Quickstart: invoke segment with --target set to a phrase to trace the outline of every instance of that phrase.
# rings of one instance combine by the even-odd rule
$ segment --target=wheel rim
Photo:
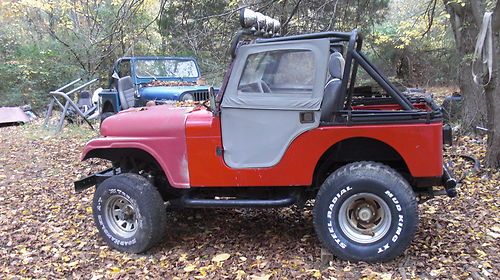
[[[115,194],[108,199],[106,203],[105,208],[104,217],[106,222],[109,226],[112,232],[122,238],[129,238],[133,236],[137,230],[138,221],[137,220],[136,209],[132,203],[124,196]]]
[[[389,206],[383,199],[376,195],[371,193],[358,193],[348,198],[341,206],[339,213],[339,224],[342,231],[348,238],[356,242],[364,244],[376,242],[382,238],[388,231],[390,227],[392,218]]]

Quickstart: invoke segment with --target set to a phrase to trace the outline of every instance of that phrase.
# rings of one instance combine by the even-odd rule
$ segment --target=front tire
[[[403,177],[392,169],[382,164],[370,162],[356,162],[345,166],[337,170],[328,177],[321,187],[317,195],[313,213],[315,229],[318,236],[323,245],[336,256],[342,259],[352,261],[381,262],[392,260],[401,254],[410,245],[418,226],[418,208],[416,199],[412,189]]]
[[[109,246],[122,251],[134,253],[140,253],[146,251],[159,242],[163,238],[166,228],[166,213],[164,203],[158,190],[146,179],[138,174],[126,173],[111,177],[102,182],[96,189],[93,200],[93,213],[94,221],[102,237]]]

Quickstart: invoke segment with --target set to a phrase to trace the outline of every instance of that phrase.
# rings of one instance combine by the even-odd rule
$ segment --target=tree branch
[[[435,15],[436,6],[437,4],[437,0],[432,0],[429,4],[429,5],[427,9],[428,20],[429,18],[428,24],[426,30],[421,36],[422,39],[431,29],[433,24],[433,23]],[[432,8],[430,10],[429,8],[432,4]]]
[[[296,4],[288,18],[285,23],[283,23],[282,27],[285,28],[286,28],[286,27],[289,23],[295,14],[298,10],[299,7],[302,0],[298,0]]]

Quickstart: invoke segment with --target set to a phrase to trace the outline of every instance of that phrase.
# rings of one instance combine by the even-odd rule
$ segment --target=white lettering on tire
[[[129,246],[134,244],[138,242],[137,241],[135,237],[131,240],[128,241],[120,240],[113,236],[105,225],[101,214],[98,214],[97,217],[99,224],[100,228],[101,228],[103,233],[114,243],[121,246]],[[134,200],[127,194],[121,190],[117,189],[109,189],[109,194],[115,194],[117,193],[124,196],[128,199],[133,203],[135,203],[135,200]],[[101,213],[102,205],[101,207],[102,201],[102,197],[98,197],[98,202],[96,207],[99,213],[100,211]],[[142,222],[141,225],[142,227]]]
[[[395,233],[392,237],[391,239],[392,243],[394,243],[398,240],[403,228],[404,222],[404,217],[401,213],[399,214],[398,215],[398,223],[397,228]],[[398,212],[402,212],[402,208],[398,200],[391,191],[387,190],[386,189],[385,193],[390,199],[394,204]],[[386,243],[381,247],[378,248],[377,253],[381,253],[385,251],[390,248],[390,243]]]
[[[337,235],[334,231],[332,221],[331,223],[332,212],[333,208],[337,202],[339,198],[349,191],[353,189],[349,186],[348,186],[344,188],[334,196],[329,206],[329,210],[327,212],[327,217],[329,221],[327,225],[330,235],[335,242],[343,249],[344,249],[348,246],[347,245],[339,239]]]

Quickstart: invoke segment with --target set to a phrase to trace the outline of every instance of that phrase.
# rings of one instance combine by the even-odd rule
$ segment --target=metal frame
[[[80,110],[70,97],[70,95],[83,89],[98,81],[98,79],[94,79],[87,82],[65,93],[64,90],[74,85],[83,79],[79,78],[62,87],[50,92],[51,100],[49,104],[47,113],[45,117],[44,123],[44,127],[48,127],[48,122],[52,114],[54,108],[54,104],[56,104],[62,109],[62,113],[57,125],[56,132],[60,132],[64,124],[64,120],[67,114],[68,110],[70,106],[74,109],[77,114],[81,116],[88,125],[93,129],[94,129],[88,118],[93,110],[89,110],[89,111],[85,113]],[[62,105],[60,99],[66,104]]]

